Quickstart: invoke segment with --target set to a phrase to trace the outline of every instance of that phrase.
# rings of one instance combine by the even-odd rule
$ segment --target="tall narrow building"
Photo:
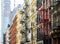
[[[37,4],[37,11],[38,11],[37,13],[38,13],[38,21],[37,24],[38,24],[38,30],[40,30],[41,32],[37,33],[38,34],[37,37],[39,42],[39,38],[41,42],[41,40],[40,37],[43,39],[43,42],[44,44],[50,44],[51,42],[50,42],[50,37],[49,37],[49,34],[51,29],[51,22],[50,21],[52,21],[50,20],[50,10],[49,10],[49,7],[50,7],[50,0],[40,0],[41,2],[39,2],[39,0],[37,0],[37,2],[38,4]],[[41,34],[43,35],[42,37],[41,36],[39,36]],[[40,6],[39,3],[41,3]],[[41,33],[41,32],[43,32]],[[41,3],[42,2],[42,3]],[[43,33],[43,34],[42,34]],[[42,38],[43,37],[43,38]]]
[[[7,27],[7,25],[9,23],[9,15],[10,15],[10,0],[1,0],[1,13],[2,13],[2,30],[4,32]],[[5,27],[3,28],[3,27]],[[3,30],[4,30],[4,31]]]
[[[2,23],[1,29],[1,33],[2,31],[1,35],[3,38],[3,33],[5,33],[5,31],[9,22],[10,9],[10,0],[1,0],[1,25]],[[1,39],[3,39],[2,37]],[[3,40],[2,41],[3,43]]]
[[[3,44],[6,44],[6,34],[3,34]]]

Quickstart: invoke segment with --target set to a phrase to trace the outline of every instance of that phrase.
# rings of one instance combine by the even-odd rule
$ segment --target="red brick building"
[[[49,9],[50,5],[50,0],[39,0],[42,2],[42,4],[41,2],[39,6],[39,3],[37,9],[39,18],[37,19],[38,21],[38,26],[40,29],[40,31],[44,33],[44,39],[43,37],[44,43],[45,44],[50,44],[49,41],[49,34],[51,30],[51,22],[50,18],[51,20],[50,16],[51,18],[50,13],[50,7]],[[37,4],[39,2],[40,1],[38,0]]]
[[[16,22],[17,17],[15,15],[15,18],[14,18],[12,26],[10,28],[10,44],[16,44],[16,31],[17,33],[16,26],[17,23]]]
[[[50,21],[50,16],[48,4],[49,4],[49,0],[45,1],[47,0],[43,1],[42,0],[42,4],[40,8],[38,8],[38,12],[40,17],[39,23],[38,21],[39,27],[43,30],[41,31],[45,33],[45,35],[48,35],[50,31],[50,26],[49,28],[50,23],[49,25]],[[47,4],[47,2],[48,2],[48,3]]]

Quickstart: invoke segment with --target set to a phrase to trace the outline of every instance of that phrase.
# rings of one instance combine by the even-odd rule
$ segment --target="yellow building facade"
[[[27,43],[32,44],[37,44],[36,41],[37,34],[36,36],[37,32],[36,27],[36,0],[25,0],[28,2],[28,6],[26,11],[27,11],[29,18],[28,16],[27,23],[29,30],[31,30],[31,38],[30,42]]]
[[[17,41],[16,39],[17,43],[18,44],[20,44],[22,36],[20,32],[21,28],[22,30],[22,25],[20,24],[21,16],[20,11],[23,9],[18,9],[16,16],[17,14],[17,28],[16,26],[17,30]]]
[[[22,39],[22,34],[20,32],[22,28],[23,28],[21,23],[20,22],[22,17],[21,10],[22,12],[22,8],[18,8],[16,13],[15,14],[14,18],[13,19],[14,21],[15,15],[17,17],[16,22],[17,23],[16,26],[16,31],[17,29],[16,35],[16,39],[15,37],[16,41],[16,44],[20,44],[20,43]]]
[[[21,42],[24,42],[24,44],[38,44],[36,43],[36,37],[37,35],[36,34],[37,34],[37,30],[36,30],[36,0],[26,0],[28,5],[25,5],[26,3],[23,4],[24,6],[23,9],[19,8],[17,9],[17,12],[16,12],[14,17],[16,16],[18,18],[16,20],[17,25],[16,25],[16,30],[18,31],[16,32],[16,44],[23,44]],[[25,33],[23,31],[26,30],[28,31],[26,32],[27,36],[26,35],[24,35]],[[26,42],[26,38],[28,38],[28,40],[29,42]],[[26,29],[26,24],[28,29]],[[14,18],[13,18],[14,21]],[[25,22],[23,23],[23,22]],[[25,38],[25,37],[27,37]],[[27,7],[26,7],[27,6]],[[26,8],[26,9],[25,8]],[[24,34],[23,33],[24,33]]]
[[[16,31],[17,29],[16,34],[16,39],[15,37],[16,41],[16,44],[24,44],[22,43],[27,44],[37,44],[36,41],[37,34],[36,25],[36,15],[37,17],[36,12],[36,0],[25,0],[27,1],[23,4],[23,8],[18,8],[13,19],[13,21],[15,17],[17,17],[16,22],[15,20],[16,24]],[[27,2],[27,3],[26,4],[26,2]],[[14,23],[15,22],[13,22],[13,23]],[[29,40],[26,40],[27,39]],[[29,42],[26,42],[27,41]]]

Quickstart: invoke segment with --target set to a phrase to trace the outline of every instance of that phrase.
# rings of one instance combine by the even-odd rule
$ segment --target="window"
[[[32,7],[31,12],[34,12],[34,9]]]
[[[21,25],[22,24],[26,22],[23,20],[20,21]]]
[[[23,14],[24,12],[25,11],[20,11],[20,14]]]
[[[39,41],[43,39],[44,35],[44,34],[39,27],[38,29],[37,27],[37,41]]]

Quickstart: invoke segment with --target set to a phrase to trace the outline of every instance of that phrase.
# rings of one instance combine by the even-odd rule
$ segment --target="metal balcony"
[[[58,26],[60,26],[60,21],[58,21]]]
[[[57,16],[60,15],[60,8],[57,8],[52,10],[52,15],[56,16],[57,14]]]
[[[28,14],[27,16],[26,14],[26,18],[29,18]]]
[[[56,16],[58,11],[57,10],[53,10],[52,15]]]
[[[24,11],[20,11],[20,14],[26,13]]]
[[[56,22],[53,22],[53,26],[55,26],[53,28],[59,27],[60,25],[60,21]]]
[[[21,24],[25,23],[25,20],[21,20],[20,22]]]
[[[27,37],[26,42],[30,42],[30,41]]]
[[[29,6],[26,2],[25,6],[28,7]]]
[[[53,32],[58,35],[59,33],[60,35],[60,26],[57,26],[53,28]]]
[[[60,4],[60,0],[56,0],[58,1],[51,1],[51,3],[50,7],[55,7],[59,5]]]
[[[55,7],[56,6],[60,5],[60,0],[56,0],[54,3]]]
[[[26,30],[24,29],[23,28],[20,32],[22,35],[23,33],[26,34]]]
[[[25,40],[23,41],[21,41],[20,44],[25,44]]]

